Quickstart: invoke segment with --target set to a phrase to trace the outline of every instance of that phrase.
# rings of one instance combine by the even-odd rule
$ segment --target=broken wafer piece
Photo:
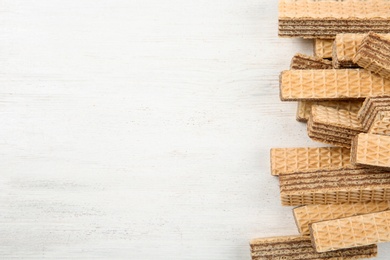
[[[390,2],[386,0],[378,0],[366,1],[354,0],[330,1],[295,0],[279,0],[279,36],[284,37],[324,38],[333,38],[339,33],[367,33],[371,31],[378,33],[385,33],[390,32],[390,15],[388,11],[390,7]]]
[[[314,52],[314,56],[325,59],[329,59],[332,58],[332,48],[334,39],[320,39],[316,38],[318,39],[314,39],[314,46],[313,48]]]
[[[304,55],[306,54],[296,53],[291,60],[290,69],[331,69],[333,68],[332,63],[331,61],[322,59],[322,58],[312,56]]]
[[[357,215],[390,210],[390,204],[387,200],[383,202],[352,203],[335,204],[323,205],[309,205],[298,207],[293,209],[293,214],[299,231],[301,235],[310,235],[309,226],[311,224],[317,222],[353,216]]]
[[[325,252],[347,248],[351,248],[390,241],[390,211],[383,211],[374,213],[360,215],[344,218],[319,222],[311,224],[310,229],[312,242],[317,252]]]
[[[390,136],[390,111],[382,111],[384,112],[379,112],[376,117],[368,132],[368,133],[372,134],[385,135]]]
[[[377,202],[390,200],[390,172],[380,168],[374,168],[347,169],[326,171],[305,172],[290,174],[279,174],[279,182],[281,201],[282,205],[287,206],[294,206],[318,204],[335,204],[344,203],[367,202]]]
[[[369,71],[376,73],[386,78],[390,78],[390,63],[389,59],[390,55],[390,41],[389,37],[385,37],[371,32],[363,38],[363,39],[353,59],[353,62],[364,68]]]
[[[331,170],[346,169],[355,169],[356,167],[350,163],[350,149],[338,147],[299,147],[297,148],[271,148],[271,174],[275,176],[281,174],[292,174],[300,172],[307,172]]]
[[[390,168],[390,136],[370,134],[361,133],[354,138],[352,143],[351,154],[351,160],[353,164],[359,165],[363,165],[383,167]]]
[[[384,78],[375,74],[362,69],[341,69],[337,70],[333,69],[328,69],[326,70],[291,70],[283,71],[280,76],[280,97],[282,101],[309,100],[315,101],[337,99],[339,100],[364,98],[368,96],[381,96],[390,95],[390,80]]]
[[[296,260],[329,259],[333,260],[348,259],[354,259],[375,257],[377,254],[377,245],[370,245],[352,249],[345,249],[336,251],[321,253],[316,252],[312,246],[311,241],[309,236],[282,236],[280,237],[274,237],[254,239],[250,241],[251,255],[253,260],[272,260],[270,259],[279,260],[283,259]]]

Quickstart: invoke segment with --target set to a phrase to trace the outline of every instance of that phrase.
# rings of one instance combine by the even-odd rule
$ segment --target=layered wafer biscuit
[[[272,260],[270,259],[279,260],[285,259],[294,260],[302,260],[325,259],[337,260],[344,259],[355,259],[375,257],[377,254],[377,245],[369,245],[352,249],[344,249],[336,251],[321,253],[315,251],[311,244],[311,240],[309,236],[282,236],[280,237],[274,237],[254,239],[250,241],[251,255],[253,260]]]
[[[390,136],[390,111],[384,111],[386,112],[381,112],[377,114],[376,118],[373,123],[370,127],[368,133],[372,134],[385,135]]]
[[[357,53],[360,46],[364,38],[368,34],[337,34],[335,39],[333,43],[332,56],[332,63],[335,68],[345,68],[358,67],[361,66],[354,61],[354,58]],[[390,40],[390,34],[380,34],[381,37],[385,39]]]
[[[336,99],[340,100],[345,99],[351,99],[364,98],[368,96],[381,96],[390,95],[390,80],[385,79],[382,77],[362,69],[341,69],[337,70],[333,69],[329,69],[325,70],[291,70],[283,71],[280,76],[280,97],[282,101],[307,100],[311,100],[315,101]]]
[[[279,36],[284,37],[324,38],[333,38],[339,33],[367,33],[371,31],[378,33],[385,33],[390,32],[390,15],[388,11],[390,7],[390,2],[386,0],[379,0],[365,1],[355,0],[333,1],[294,0],[279,0]]]
[[[389,59],[390,55],[390,38],[386,37],[373,33],[368,33],[363,39],[353,59],[353,62],[364,68],[369,71],[376,73],[386,78],[390,78],[390,63]]]
[[[291,174],[279,174],[279,180],[281,203],[285,206],[294,206],[318,204],[334,204],[345,203],[368,202],[377,202],[390,200],[390,172],[386,171],[380,168],[370,169],[353,169],[343,170],[307,172]]]
[[[347,248],[351,248],[390,241],[390,211],[383,211],[374,213],[360,215],[344,218],[319,222],[311,224],[310,229],[312,242],[317,252],[325,252]]]
[[[361,123],[365,132],[369,131],[368,130],[371,126],[375,119],[378,114],[379,113],[383,112],[390,111],[390,97],[367,97],[362,106],[358,112],[358,119]]]
[[[358,165],[364,165],[384,167],[390,167],[390,136],[370,134],[361,133],[354,138],[352,143],[351,154],[351,162]]]
[[[327,60],[317,57],[305,55],[305,54],[298,53],[293,56],[292,61],[291,59],[290,69],[331,69],[333,68],[332,63],[331,61]]]
[[[334,39],[320,39],[316,38],[318,39],[314,39],[314,46],[313,48],[314,52],[314,56],[325,59],[329,59],[332,58],[332,53],[333,43]]]
[[[305,101],[298,101],[296,116],[296,120],[300,122],[307,122],[310,116],[311,110],[311,106],[317,102]]]
[[[383,211],[390,210],[390,205],[388,201],[382,202],[353,203],[334,204],[324,205],[309,205],[298,207],[293,209],[293,214],[299,231],[301,235],[310,235],[309,225],[316,222],[341,218],[370,213]]]
[[[355,169],[356,167],[350,163],[350,149],[338,147],[299,147],[297,148],[271,148],[271,173],[276,176],[280,174],[292,174],[302,172],[307,172],[331,170],[346,169]]]
[[[343,103],[336,103],[333,105],[312,105],[312,110],[308,122],[307,129],[309,137],[316,141],[319,141],[325,143],[350,148],[353,137],[357,134],[363,132],[362,124],[357,119],[357,114],[361,106],[362,102],[345,102]]]

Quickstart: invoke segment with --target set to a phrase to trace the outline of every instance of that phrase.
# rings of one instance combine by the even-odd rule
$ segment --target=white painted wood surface
[[[250,259],[248,241],[254,237],[297,234],[290,208],[280,206],[277,179],[269,175],[269,149],[273,147],[316,146],[306,135],[305,125],[295,121],[295,103],[281,103],[278,96],[278,79],[280,71],[288,68],[291,56],[299,51],[311,54],[311,42],[294,39],[277,39],[277,3],[272,1],[246,0],[183,1],[131,0],[38,0],[32,1],[0,0],[0,119],[2,123],[0,130],[0,259],[59,259],[63,258],[86,259]],[[380,245],[380,259],[388,259],[390,246]]]

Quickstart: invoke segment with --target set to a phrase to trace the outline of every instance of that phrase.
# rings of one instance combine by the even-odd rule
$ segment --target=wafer
[[[385,135],[390,136],[390,111],[384,111],[386,112],[381,112],[377,114],[376,118],[373,123],[370,127],[368,133],[372,134]]]
[[[315,140],[330,144],[349,148],[351,145],[351,141],[356,134],[363,132],[362,124],[357,120],[357,114],[361,106],[362,102],[345,102],[343,103],[336,103],[333,105],[313,105],[312,108],[311,114],[308,121],[307,129],[309,137]]]
[[[390,78],[390,63],[389,59],[390,55],[390,38],[386,37],[373,33],[368,33],[363,39],[353,59],[353,62],[364,68],[369,71],[371,71],[380,75],[387,78]]]
[[[371,31],[378,33],[385,33],[390,32],[390,15],[388,11],[390,7],[390,2],[385,0],[360,1],[356,0],[332,1],[296,0],[279,0],[279,36],[284,37],[324,38],[333,38],[339,33],[367,33]]]
[[[343,68],[358,67],[358,65],[353,62],[353,59],[361,42],[365,35],[366,34],[337,34],[335,39],[333,43],[332,56],[332,63],[335,68]]]
[[[296,148],[272,148],[270,152],[271,154],[271,171],[272,175],[276,176],[280,174],[292,174],[302,172],[308,172],[329,170],[348,169],[353,169],[357,167],[350,163],[350,149],[338,147],[300,147]]]
[[[282,236],[280,237],[274,237],[254,239],[250,241],[251,255],[253,260],[270,260],[272,259],[277,260],[288,259],[290,260],[329,259],[333,260],[367,258],[374,257],[377,255],[377,245],[369,245],[352,249],[344,249],[336,251],[321,253],[317,253],[311,245],[311,241],[309,236]]]
[[[326,70],[291,70],[283,71],[280,76],[280,97],[282,101],[307,100],[313,100],[350,99],[364,98],[368,96],[379,96],[390,95],[390,81],[372,73],[361,69],[340,69],[338,70],[332,69]]]
[[[314,56],[325,59],[329,59],[332,58],[332,47],[334,39],[320,39],[316,38],[318,39],[314,39],[314,46],[313,48],[314,52]]]
[[[305,55],[305,54],[298,53],[293,56],[292,61],[291,59],[290,69],[331,69],[333,68],[332,63],[331,61],[327,60],[317,57]]]
[[[310,230],[312,242],[317,252],[326,252],[346,248],[350,248],[373,244],[390,241],[390,211],[383,211],[374,213],[359,215],[340,219],[330,220],[314,223],[310,225]]]
[[[354,138],[352,143],[351,154],[351,162],[357,165],[364,165],[384,167],[390,167],[390,136],[370,134],[361,133]]]
[[[291,174],[279,174],[279,180],[281,203],[285,206],[298,206],[308,204],[331,204],[346,203],[384,201],[390,200],[390,172],[379,168],[370,168],[366,169],[348,169],[329,171],[324,171],[306,172]]]
[[[369,128],[370,128],[376,117],[378,113],[388,111],[390,111],[390,97],[369,97],[364,101],[362,106],[358,112],[358,119],[361,123],[365,132],[367,132]]]
[[[324,205],[309,205],[298,207],[293,209],[293,215],[299,231],[301,235],[310,235],[309,225],[316,222],[341,218],[370,213],[383,211],[390,210],[390,205],[388,201],[382,202],[353,203],[334,204]]]

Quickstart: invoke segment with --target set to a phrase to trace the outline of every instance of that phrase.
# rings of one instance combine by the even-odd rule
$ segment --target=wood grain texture
[[[161,1],[89,0],[78,1],[42,0],[34,1],[0,0],[0,119],[2,123],[0,130],[0,259],[7,259],[216,259],[250,259],[249,240],[256,237],[298,234],[290,208],[280,206],[278,180],[270,175],[269,148],[277,147],[317,146],[307,137],[305,125],[295,122],[296,103],[279,102],[278,79],[280,71],[288,68],[291,57],[297,52],[312,53],[312,41],[277,38],[277,3],[251,0],[182,1],[176,0]],[[380,246],[379,254],[386,258],[390,253],[390,246]]]

